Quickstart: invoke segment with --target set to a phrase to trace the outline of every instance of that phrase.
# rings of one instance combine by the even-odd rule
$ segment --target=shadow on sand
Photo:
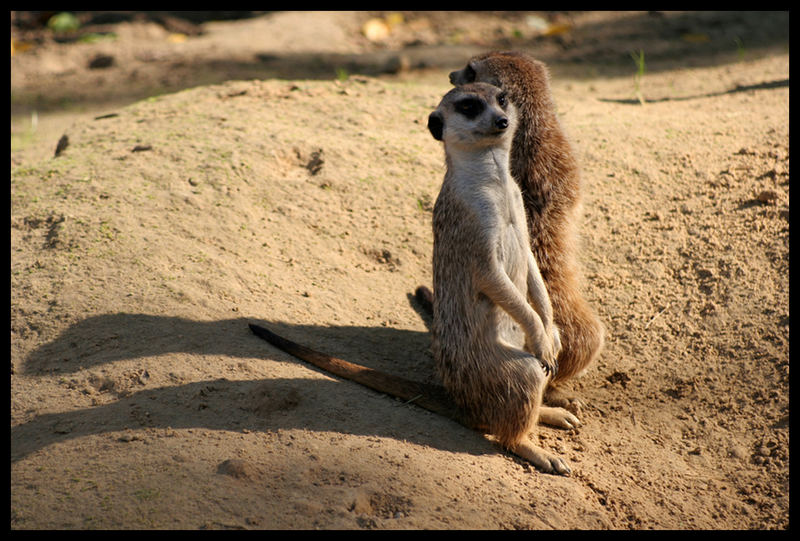
[[[116,400],[96,406],[64,412],[42,414],[11,428],[11,457],[12,463],[53,443],[90,435],[144,428],[198,428],[234,431],[272,431],[295,428],[397,438],[437,448],[480,454],[498,452],[498,448],[476,433],[470,438],[468,429],[426,411],[342,379],[269,378],[233,381],[222,377],[154,388],[143,386],[116,395]],[[141,314],[110,314],[90,317],[71,326],[55,339],[32,352],[23,364],[21,373],[34,377],[38,374],[69,374],[125,360],[177,353],[211,357],[218,355],[246,359],[301,361],[271,346],[250,332],[248,322],[265,326],[282,335],[355,363],[416,380],[413,373],[433,369],[429,358],[423,354],[430,342],[429,333],[381,327],[338,326],[332,327],[298,325],[243,318],[214,321],[195,321],[184,318]],[[431,427],[439,422],[444,428],[449,422],[453,430],[436,430]],[[376,424],[374,412],[379,410],[381,422]],[[320,370],[305,363],[311,370]]]

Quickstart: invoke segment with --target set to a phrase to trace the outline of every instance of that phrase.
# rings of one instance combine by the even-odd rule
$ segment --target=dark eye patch
[[[470,119],[477,117],[484,109],[485,106],[482,100],[472,97],[467,97],[456,102],[455,109],[460,113]]]

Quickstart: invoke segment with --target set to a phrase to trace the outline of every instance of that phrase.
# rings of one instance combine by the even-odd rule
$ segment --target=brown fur
[[[540,418],[542,394],[553,370],[560,345],[549,298],[537,264],[531,252],[521,192],[509,171],[509,155],[516,118],[515,107],[502,101],[505,92],[488,84],[476,83],[458,87],[447,94],[429,120],[430,131],[445,144],[447,171],[433,211],[434,250],[433,255],[433,277],[434,281],[432,345],[437,370],[449,394],[476,424],[486,426],[502,445],[529,460],[544,471],[566,473],[570,470],[561,459],[532,444],[528,437]],[[461,113],[462,99],[478,97],[485,105],[483,112],[474,118]],[[546,408],[545,416],[557,416],[559,426],[576,426],[578,420],[562,408]],[[499,137],[490,130],[497,118],[507,119],[508,127]]]
[[[463,69],[450,74],[451,83],[458,85],[477,81],[489,83],[504,89],[519,111],[519,126],[513,141],[511,155],[511,172],[521,189],[527,216],[532,250],[548,289],[553,307],[555,323],[561,333],[562,349],[558,359],[558,370],[551,383],[558,383],[581,373],[595,360],[604,345],[604,328],[580,291],[580,276],[576,258],[575,224],[580,203],[581,180],[573,151],[557,118],[549,84],[549,72],[544,64],[522,53],[510,52],[493,52],[473,57]]]

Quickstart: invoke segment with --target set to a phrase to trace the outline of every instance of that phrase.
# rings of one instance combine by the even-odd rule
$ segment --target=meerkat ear
[[[466,84],[475,82],[476,78],[476,71],[469,62],[466,67],[462,71],[462,84]]]
[[[443,139],[444,122],[442,116],[439,112],[435,111],[429,115],[428,124],[428,128],[434,138],[439,141],[442,141]]]
[[[470,83],[475,82],[476,76],[475,70],[469,62],[464,69],[454,71],[449,74],[449,80],[454,86],[458,86]]]

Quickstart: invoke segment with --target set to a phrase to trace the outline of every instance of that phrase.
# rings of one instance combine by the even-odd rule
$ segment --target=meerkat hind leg
[[[582,426],[580,421],[572,412],[560,407],[551,407],[542,405],[539,409],[539,417],[538,422],[541,424],[545,424],[559,428],[570,429],[576,428]]]
[[[581,411],[587,404],[580,398],[562,390],[562,389],[552,383],[549,383],[544,393],[543,402],[551,406],[563,408],[571,412],[576,415],[579,415]]]
[[[571,474],[571,470],[566,462],[560,457],[544,450],[526,439],[510,448],[510,451],[533,464],[536,468],[545,473],[553,473],[563,475]]]

